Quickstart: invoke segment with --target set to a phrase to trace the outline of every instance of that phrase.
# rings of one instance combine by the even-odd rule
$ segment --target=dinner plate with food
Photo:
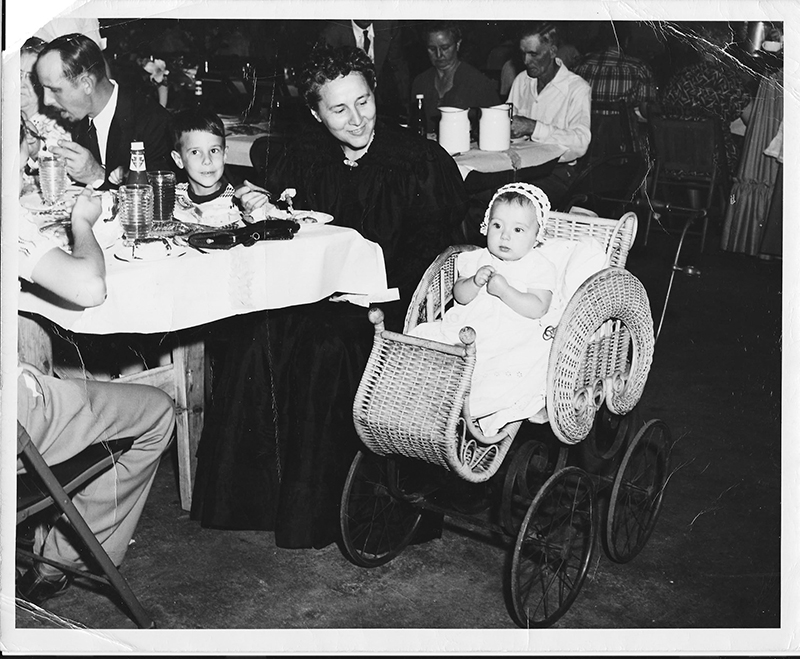
[[[288,210],[284,210],[272,208],[268,211],[259,209],[251,214],[244,217],[246,222],[251,223],[264,219],[291,220],[302,226],[308,226],[321,225],[329,223],[333,220],[333,216],[324,212],[308,210],[300,210],[296,209]]]

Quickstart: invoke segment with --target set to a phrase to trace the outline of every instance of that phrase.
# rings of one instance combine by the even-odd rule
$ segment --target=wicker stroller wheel
[[[511,578],[511,594],[515,621],[523,628],[543,628],[551,625],[567,611],[577,596],[586,576],[593,549],[596,530],[596,501],[594,487],[588,474],[580,468],[568,467],[557,472],[546,482],[531,503],[518,534],[512,559]]]
[[[531,501],[548,477],[565,466],[568,450],[567,445],[549,446],[542,441],[532,440],[522,444],[511,460],[504,478],[500,511],[502,527],[511,535],[516,535]]]
[[[340,527],[346,556],[357,565],[364,567],[375,567],[389,562],[407,546],[418,526],[422,514],[412,504],[393,495],[402,493],[406,478],[402,461],[361,451],[354,458],[344,486],[340,508]]]
[[[670,435],[668,427],[663,421],[655,419],[647,422],[634,437],[627,449],[617,472],[610,499],[606,527],[606,552],[610,559],[619,563],[628,562],[638,554],[647,542],[655,526],[662,505],[665,486],[668,479]]]
[[[640,281],[626,270],[611,267],[592,275],[581,286],[566,306],[551,348],[547,380],[547,408],[551,426],[557,437],[565,443],[575,444],[585,439],[593,425],[596,413],[604,401],[613,414],[623,415],[629,413],[639,401],[651,366],[654,341],[648,296]],[[605,363],[602,376],[594,370],[587,371],[586,364]]]

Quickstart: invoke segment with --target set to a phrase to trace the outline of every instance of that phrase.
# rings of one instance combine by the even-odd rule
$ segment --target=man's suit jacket
[[[166,109],[145,94],[124,86],[120,85],[116,110],[110,126],[105,158],[106,176],[104,188],[109,187],[108,177],[113,170],[120,166],[127,168],[130,161],[130,146],[133,141],[144,141],[146,166],[148,170],[172,170],[172,162],[170,154],[172,148],[169,125],[170,116]],[[77,143],[88,148],[88,116],[78,123],[74,131],[74,138]]]
[[[373,21],[374,41],[374,60],[377,78],[380,82],[384,65],[388,62],[393,74],[395,83],[397,100],[405,106],[408,102],[410,88],[408,66],[403,53],[398,22],[395,20]],[[329,21],[321,33],[321,41],[333,47],[349,46],[355,47],[356,43],[351,21]],[[379,84],[378,91],[382,92]]]

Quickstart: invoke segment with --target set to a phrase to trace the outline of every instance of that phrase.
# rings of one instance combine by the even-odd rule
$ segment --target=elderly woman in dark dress
[[[363,308],[344,303],[323,302],[247,316],[229,335],[200,446],[192,515],[205,526],[216,528],[274,530],[278,547],[325,547],[338,537],[338,505],[348,468],[360,444],[352,423],[352,402],[371,347],[373,329]],[[375,76],[372,63],[358,48],[315,49],[300,76],[300,89],[318,125],[290,142],[268,175],[267,187],[277,194],[289,187],[296,189],[295,206],[333,214],[335,224],[353,228],[383,248],[389,285],[400,289],[401,301],[383,305],[389,328],[400,331],[407,304],[426,267],[452,240],[466,209],[466,195],[456,164],[438,144],[377,122],[374,99]]]

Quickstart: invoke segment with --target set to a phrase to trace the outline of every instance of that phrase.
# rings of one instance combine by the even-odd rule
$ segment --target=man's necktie
[[[103,164],[103,160],[100,154],[100,151],[96,127],[90,117],[88,128],[88,149],[98,163],[102,165]]]
[[[363,30],[363,34],[364,42],[363,49],[365,53],[369,56],[370,46],[371,44],[369,36],[369,30]]]

